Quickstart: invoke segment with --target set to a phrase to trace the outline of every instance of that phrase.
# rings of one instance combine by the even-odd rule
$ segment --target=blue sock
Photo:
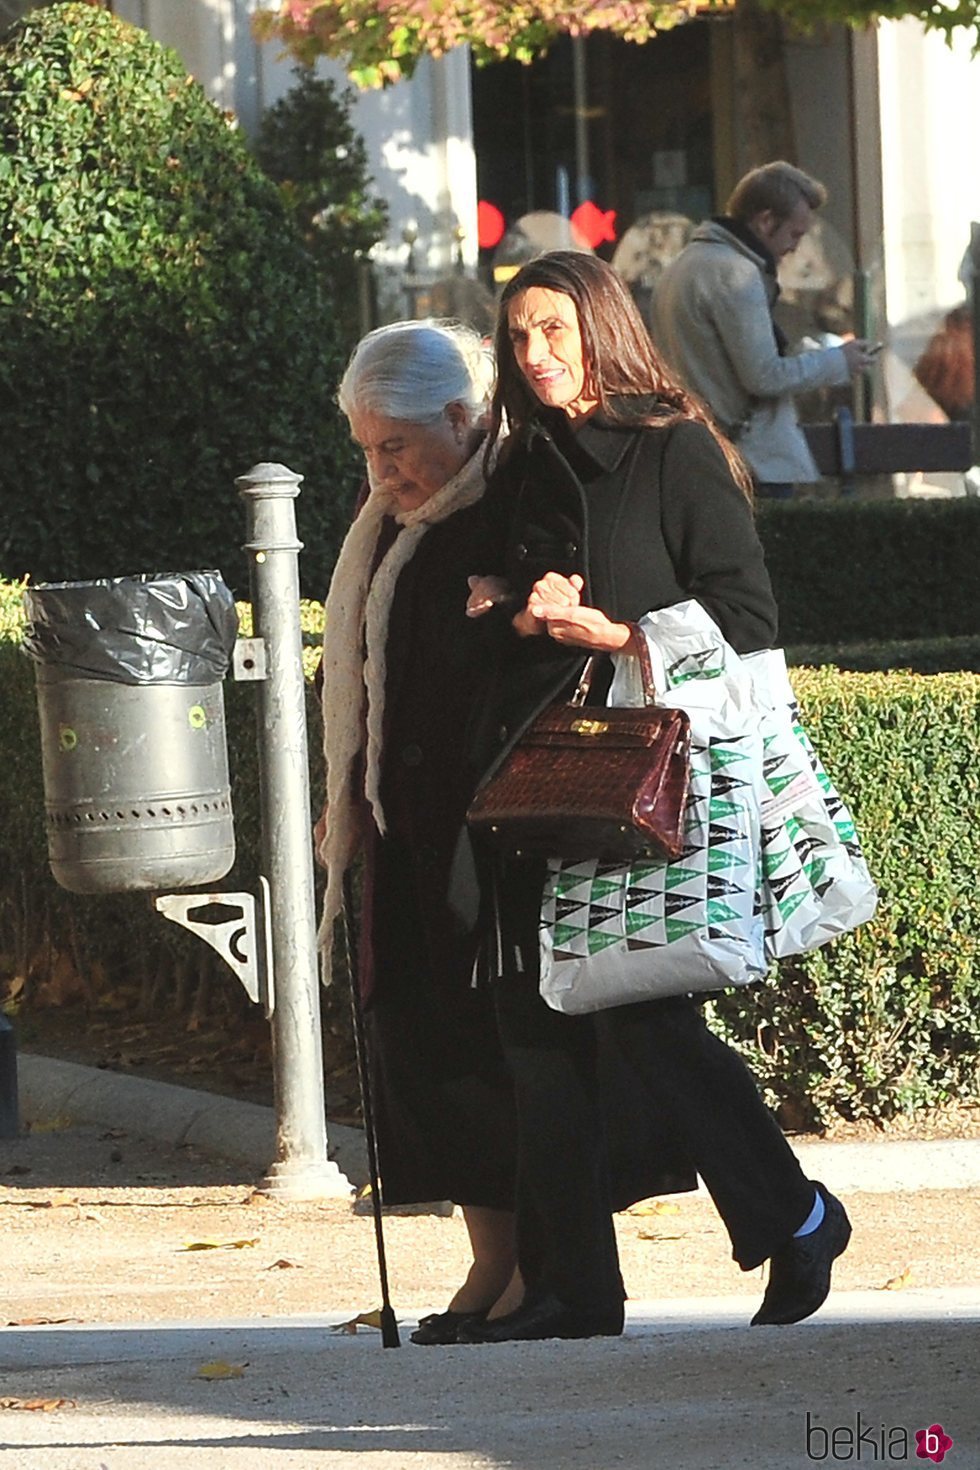
[[[815,1191],[814,1204],[809,1215],[800,1227],[794,1234],[794,1238],[802,1237],[812,1233],[820,1227],[825,1215],[825,1206],[823,1198],[819,1192]]]

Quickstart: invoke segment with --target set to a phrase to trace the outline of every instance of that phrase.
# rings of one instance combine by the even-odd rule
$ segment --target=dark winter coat
[[[770,647],[776,636],[776,607],[749,504],[733,479],[719,445],[707,428],[693,421],[650,427],[620,426],[597,413],[574,430],[561,412],[545,412],[522,437],[511,443],[490,487],[494,512],[505,525],[505,570],[521,607],[535,581],[549,571],[585,577],[584,601],[603,610],[614,621],[636,621],[646,613],[692,598],[700,602],[738,653]],[[485,733],[487,758],[495,765],[537,713],[572,683],[583,664],[582,653],[558,646],[545,636],[517,640],[513,634],[503,680]],[[598,682],[593,697],[603,699],[606,689]]]
[[[447,901],[451,860],[479,771],[468,759],[468,725],[483,697],[502,620],[466,618],[467,575],[491,571],[500,562],[481,502],[431,526],[398,577],[390,610],[386,648],[385,714],[380,777],[386,836],[369,824],[364,879],[361,966],[362,992],[369,1001],[367,1016],[384,1198],[388,1204],[445,1198],[503,1209],[512,1206],[516,1128],[511,1087],[499,1045],[490,994],[470,984],[479,936],[464,931]],[[392,543],[394,526],[388,523],[382,533],[382,548]]]

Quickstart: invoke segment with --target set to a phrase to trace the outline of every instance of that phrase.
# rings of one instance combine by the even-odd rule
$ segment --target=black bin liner
[[[24,651],[39,664],[61,668],[67,675],[132,685],[163,684],[210,686],[222,680],[227,673],[238,631],[238,617],[232,593],[216,570],[181,573],[144,574],[81,582],[41,583],[23,593],[28,622],[23,642]]]

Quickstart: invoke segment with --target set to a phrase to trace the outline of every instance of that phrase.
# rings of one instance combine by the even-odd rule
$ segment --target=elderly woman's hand
[[[582,577],[576,574],[570,578],[551,572],[534,584],[526,607],[514,620],[515,629],[524,636],[545,634],[558,643],[595,652],[631,652],[632,632],[628,624],[611,621],[601,610],[581,604]]]
[[[512,595],[510,586],[504,579],[496,576],[473,575],[468,578],[470,592],[466,605],[466,616],[475,618],[483,615],[495,606],[506,603]]]

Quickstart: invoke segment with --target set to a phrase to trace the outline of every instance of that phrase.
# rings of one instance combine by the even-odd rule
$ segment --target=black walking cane
[[[400,1347],[397,1323],[390,1300],[382,1219],[382,1205],[377,1157],[377,1144],[370,1077],[359,985],[359,972],[352,875],[348,869],[343,876],[343,925],[350,990],[356,1057],[367,1149],[371,1194],[382,1301],[380,1316],[383,1348]]]

